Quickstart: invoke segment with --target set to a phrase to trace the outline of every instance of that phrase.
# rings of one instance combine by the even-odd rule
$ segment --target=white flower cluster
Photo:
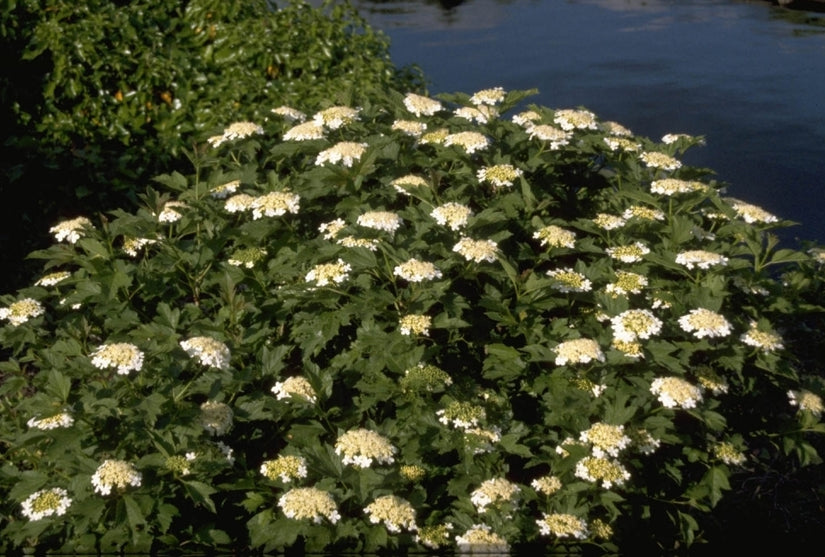
[[[101,464],[91,478],[91,482],[95,487],[95,491],[103,495],[109,495],[113,488],[122,489],[130,485],[134,487],[140,487],[142,480],[142,474],[136,470],[131,463],[121,460],[108,459]]]
[[[228,369],[230,360],[230,352],[228,347],[223,343],[213,338],[202,336],[196,336],[180,342],[180,345],[188,355],[199,360],[202,365],[216,367],[222,369]]]
[[[362,428],[347,431],[339,437],[335,445],[335,453],[342,457],[343,464],[351,464],[359,468],[369,468],[373,461],[384,464],[392,464],[397,450],[386,438],[375,432]]]
[[[67,490],[61,488],[52,488],[38,491],[32,494],[23,501],[21,513],[30,520],[35,521],[52,516],[61,516],[65,514],[72,501],[68,496]]]
[[[100,369],[104,369],[112,367],[116,368],[119,375],[127,375],[132,371],[140,371],[144,361],[144,353],[137,348],[134,344],[126,343],[113,343],[99,346],[91,355],[91,361],[94,366]]]

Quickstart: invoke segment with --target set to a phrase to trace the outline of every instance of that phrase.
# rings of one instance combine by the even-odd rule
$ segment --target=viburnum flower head
[[[538,125],[527,128],[527,130],[531,139],[535,138],[539,140],[549,142],[551,150],[556,150],[563,146],[568,145],[571,136],[569,132],[563,130],[551,125]]]
[[[418,529],[417,533],[414,537],[414,541],[431,549],[438,549],[449,544],[450,539],[449,532],[453,529],[453,525],[448,522],[429,526],[425,526]]]
[[[50,228],[50,233],[54,234],[56,241],[66,241],[73,244],[77,242],[80,238],[84,236],[86,231],[93,228],[91,221],[85,217],[76,217],[78,218],[63,221]]]
[[[422,134],[419,139],[419,143],[424,145],[429,144],[443,144],[449,134],[449,130],[446,128],[441,128]]]
[[[240,213],[251,209],[255,200],[255,198],[247,194],[241,193],[232,196],[225,201],[224,208],[227,212],[234,213]]]
[[[355,142],[340,142],[335,145],[321,152],[317,157],[315,162],[316,166],[320,166],[326,163],[336,164],[340,163],[347,167],[352,167],[353,163],[361,158],[366,151],[368,144]]]
[[[707,190],[709,186],[697,181],[690,181],[671,178],[658,179],[651,183],[651,192],[667,196],[671,196],[682,193],[687,193]]]
[[[613,151],[621,150],[627,152],[638,152],[641,148],[641,144],[625,137],[606,137],[602,139],[608,147]]]
[[[613,297],[626,296],[629,294],[639,294],[648,284],[648,279],[644,276],[640,274],[632,272],[617,270],[615,282],[607,284],[605,288],[606,292],[610,293]]]
[[[747,460],[746,456],[731,443],[727,442],[720,442],[713,445],[712,450],[715,457],[726,464],[736,466],[740,466],[746,462]]]
[[[318,230],[323,234],[324,239],[329,240],[335,239],[340,231],[346,227],[346,222],[342,219],[339,218],[332,221],[327,222],[320,224]]]
[[[475,240],[470,238],[464,237],[453,247],[453,251],[458,253],[468,260],[478,263],[483,261],[492,262],[496,262],[498,255],[497,243],[491,240]]]
[[[292,122],[296,121],[301,122],[307,118],[306,114],[298,110],[288,106],[283,105],[272,109],[271,112],[282,117],[286,120]]]
[[[271,390],[278,400],[291,400],[295,398],[303,399],[311,403],[316,402],[317,398],[315,391],[307,379],[299,376],[287,377],[284,381],[276,382]]]
[[[422,122],[407,120],[397,120],[393,122],[391,129],[394,131],[399,131],[404,134],[413,137],[419,137],[426,131],[427,125]]]
[[[294,488],[284,494],[279,498],[278,505],[288,518],[296,520],[309,520],[316,524],[321,524],[324,518],[334,525],[341,517],[337,509],[335,501],[330,493],[314,487]]]
[[[313,117],[313,121],[317,124],[333,130],[337,129],[358,119],[360,110],[345,106],[333,106],[316,113]]]
[[[623,125],[613,121],[607,121],[599,123],[598,127],[603,131],[613,136],[622,137],[628,137],[633,135],[631,130]]]
[[[423,96],[412,93],[408,93],[404,98],[403,102],[407,110],[419,117],[423,115],[426,116],[430,116],[443,109],[442,105],[439,101]]]
[[[399,320],[399,328],[402,335],[422,335],[427,336],[432,325],[432,320],[430,316],[418,314],[403,315]]]
[[[359,468],[369,468],[374,460],[380,464],[392,464],[397,450],[386,438],[375,432],[364,428],[347,431],[339,437],[335,445],[335,453],[342,457],[343,464],[350,464]]]
[[[712,266],[725,266],[728,262],[728,258],[720,254],[715,253],[703,250],[687,250],[679,253],[676,257],[675,261],[689,269],[696,267],[703,269],[708,269]]]
[[[43,276],[35,282],[35,286],[54,286],[70,277],[72,273],[65,271],[60,272],[56,272],[47,274]]]
[[[486,417],[486,410],[481,406],[464,401],[453,401],[448,404],[446,408],[438,410],[436,413],[438,419],[442,424],[455,427],[461,429],[467,429],[478,426],[480,421],[483,421]]]
[[[453,111],[455,116],[481,124],[485,124],[499,115],[497,111],[494,107],[484,105],[477,107],[460,107]]]
[[[103,462],[92,476],[91,481],[95,488],[94,490],[102,495],[109,495],[113,488],[120,490],[125,488],[130,485],[134,487],[140,487],[142,480],[142,474],[136,470],[134,466],[130,463],[122,460],[108,459]]]
[[[626,468],[618,460],[594,456],[586,456],[576,464],[575,476],[584,480],[594,483],[601,483],[605,489],[609,489],[615,485],[620,487],[631,477]]]
[[[230,406],[224,403],[215,401],[206,401],[200,405],[200,423],[207,432],[214,436],[220,436],[226,433],[231,429],[233,422],[234,414]]]
[[[415,510],[409,502],[402,498],[392,495],[385,495],[377,498],[363,510],[368,516],[371,523],[378,524],[383,522],[389,532],[398,533],[403,530],[414,531],[418,529],[415,523],[416,515]]]
[[[821,397],[813,392],[803,389],[801,390],[789,390],[787,394],[789,398],[789,403],[793,406],[797,406],[800,411],[806,411],[818,417],[825,411],[825,406]]]
[[[615,215],[604,213],[600,213],[592,220],[600,229],[609,230],[618,229],[626,224],[625,218]]]
[[[634,360],[636,360],[644,358],[643,346],[639,343],[634,341],[624,341],[614,338],[611,342],[611,347],[621,352],[624,356]]]
[[[307,477],[306,461],[303,457],[292,455],[282,455],[273,460],[268,460],[263,462],[260,468],[260,473],[264,476],[271,480],[279,479],[285,483],[289,483],[294,480]]]
[[[316,266],[306,274],[305,280],[308,282],[315,282],[318,287],[326,286],[332,284],[339,284],[345,281],[348,277],[351,266],[339,258],[335,263],[320,264]]]
[[[419,364],[406,370],[404,375],[399,381],[402,390],[407,391],[422,391],[429,392],[442,391],[447,386],[452,385],[453,381],[449,374],[435,365],[419,363]]]
[[[447,226],[452,230],[458,230],[467,225],[469,218],[472,214],[472,210],[465,205],[453,202],[449,202],[434,208],[430,215],[435,219],[438,224]]]
[[[241,180],[233,180],[214,187],[209,190],[211,198],[220,199],[224,199],[233,194],[236,194],[241,184]]]
[[[627,220],[634,219],[638,219],[648,221],[661,221],[665,219],[665,214],[661,210],[643,206],[641,205],[634,205],[629,207],[622,213],[622,217]]]
[[[641,261],[644,256],[650,253],[650,249],[641,242],[636,242],[632,244],[606,248],[606,252],[611,258],[619,260],[626,263],[631,263]]]
[[[506,555],[509,551],[510,547],[505,538],[497,534],[486,524],[475,524],[462,535],[456,536],[455,540],[458,547],[459,553]]]
[[[180,345],[189,356],[197,359],[202,365],[216,367],[222,369],[228,369],[230,360],[230,352],[228,347],[222,342],[210,337],[202,336],[196,336],[180,342]]]
[[[396,191],[404,195],[411,195],[409,190],[421,187],[428,187],[429,183],[423,178],[416,175],[410,174],[394,179],[390,183]]]
[[[299,195],[286,191],[277,191],[268,193],[253,199],[251,204],[251,208],[253,213],[253,220],[257,220],[264,216],[270,217],[277,216],[281,216],[287,213],[297,214],[299,210],[300,199]]]
[[[653,454],[661,445],[661,441],[655,438],[645,429],[640,428],[631,432],[632,434],[632,446],[634,450],[646,455]]]
[[[704,308],[692,309],[688,314],[681,316],[678,321],[680,326],[684,331],[692,333],[696,338],[713,337],[721,337],[728,336],[731,332],[731,325],[722,315]]]
[[[575,233],[564,229],[555,225],[548,225],[540,229],[533,234],[533,238],[541,240],[541,245],[551,247],[557,247],[574,248],[575,244]]]
[[[73,501],[68,497],[67,491],[62,488],[51,488],[40,490],[33,493],[22,502],[21,508],[21,513],[31,521],[35,521],[52,516],[63,516]]]
[[[444,146],[450,146],[454,145],[460,147],[469,154],[473,154],[477,151],[485,149],[490,146],[491,143],[489,139],[481,133],[469,131],[448,134],[444,140]]]
[[[489,429],[479,428],[468,428],[464,430],[464,447],[471,450],[473,454],[480,454],[492,452],[495,444],[501,442],[501,430],[496,425]]]
[[[553,122],[560,126],[563,130],[568,131],[576,129],[598,129],[598,123],[595,114],[587,110],[565,109],[555,110]]]
[[[595,360],[605,362],[605,357],[599,345],[595,340],[584,338],[580,338],[559,343],[553,350],[556,354],[555,365],[560,365],[584,363],[585,364]]]
[[[631,441],[630,437],[625,434],[623,425],[614,425],[601,422],[596,422],[588,429],[580,433],[580,441],[591,444],[594,456],[602,458],[608,455],[613,457],[617,457],[620,451],[627,447]]]
[[[309,121],[295,125],[284,133],[283,138],[286,141],[307,141],[321,139],[324,137],[324,127],[315,121]]]
[[[364,248],[373,251],[377,251],[381,241],[375,238],[357,238],[353,236],[346,236],[337,240],[336,243],[347,248]]]
[[[221,135],[213,136],[207,139],[207,142],[215,148],[228,141],[232,141],[236,139],[241,139],[255,135],[261,135],[265,133],[262,127],[252,122],[245,121],[241,121],[230,124]]]
[[[547,475],[534,479],[530,485],[538,492],[548,496],[554,494],[562,488],[562,482],[557,476]]]
[[[579,518],[574,515],[565,513],[553,513],[551,514],[543,513],[542,519],[536,520],[541,535],[552,535],[561,538],[566,538],[585,539],[590,534],[586,523],[583,519]]]
[[[181,219],[183,216],[180,210],[188,207],[185,203],[178,201],[169,201],[164,204],[162,209],[158,216],[158,221],[164,223],[174,223]]]
[[[393,274],[410,282],[421,282],[425,280],[431,280],[443,277],[442,274],[432,263],[419,260],[412,258],[398,265],[394,269]]]
[[[780,350],[784,348],[782,337],[773,331],[769,331],[761,330],[756,322],[752,322],[748,331],[744,333],[740,336],[740,340],[746,344],[754,347],[766,353]]]
[[[8,320],[11,324],[16,327],[26,322],[30,319],[44,314],[45,310],[40,302],[31,298],[25,298],[11,304],[5,308],[0,308],[0,319]]]
[[[639,339],[647,339],[661,331],[662,325],[662,321],[655,317],[651,311],[646,309],[635,309],[625,311],[614,317],[611,320],[614,338],[626,342],[633,342]]]
[[[412,464],[410,465],[403,465],[399,467],[399,473],[407,482],[415,483],[419,482],[425,478],[427,474],[426,468],[416,464]]]
[[[655,152],[644,152],[640,154],[640,159],[644,162],[647,167],[671,171],[681,168],[682,164],[680,161],[666,154],[653,151]]]
[[[357,224],[364,227],[394,233],[400,227],[402,220],[396,213],[385,211],[368,211],[358,216],[357,220]]]
[[[566,268],[562,269],[556,269],[550,270],[546,273],[552,280],[552,288],[564,293],[575,292],[589,292],[592,288],[592,284],[590,280],[586,278],[583,274],[575,271],[571,268]]]
[[[470,99],[470,102],[475,105],[495,105],[503,101],[506,95],[502,87],[493,87],[495,88],[483,89],[473,94]]]
[[[666,144],[671,144],[676,142],[682,139],[691,140],[695,138],[689,134],[681,133],[668,133],[662,136],[661,141]]]
[[[657,377],[652,383],[650,389],[651,393],[658,396],[659,401],[666,407],[671,408],[695,408],[697,404],[703,398],[701,389],[685,380],[678,377]]]
[[[542,117],[538,112],[531,110],[527,110],[517,114],[512,117],[512,121],[516,124],[522,127],[527,128],[535,125],[535,122],[540,121]]]
[[[65,412],[61,412],[44,418],[30,418],[27,423],[28,426],[42,430],[50,430],[60,428],[66,428],[72,426],[74,423],[74,419],[71,414]]]
[[[168,470],[176,474],[183,476],[189,475],[191,472],[191,463],[196,459],[196,455],[193,451],[184,456],[178,455],[174,455],[167,457],[164,463],[164,467]]]
[[[774,215],[755,205],[750,204],[734,198],[724,198],[724,200],[731,205],[739,217],[749,224],[764,223],[777,223],[779,219]]]
[[[479,513],[484,513],[490,505],[496,506],[502,503],[515,503],[520,493],[521,489],[518,485],[504,478],[494,478],[484,481],[477,489],[472,492],[470,497],[471,501]]]
[[[137,348],[134,344],[128,343],[112,343],[99,346],[91,355],[92,364],[99,369],[116,368],[119,375],[127,375],[132,371],[140,371],[144,361],[144,353]]]
[[[523,175],[523,171],[510,164],[500,164],[496,165],[483,167],[477,171],[477,177],[480,182],[488,182],[498,188],[512,186],[514,181],[518,178]]]

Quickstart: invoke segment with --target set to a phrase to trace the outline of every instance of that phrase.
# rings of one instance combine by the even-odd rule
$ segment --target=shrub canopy
[[[6,548],[35,547],[73,551],[156,550],[182,547],[272,551],[549,548],[594,546],[608,551],[638,543],[638,525],[644,522],[651,547],[677,547],[700,539],[710,513],[737,479],[820,461],[810,436],[821,431],[823,376],[798,356],[822,339],[805,329],[821,318],[823,250],[797,251],[778,247],[770,231],[787,223],[751,204],[726,197],[707,171],[681,164],[680,156],[702,139],[676,134],[653,142],[582,108],[523,107],[527,93],[496,89],[432,98],[389,91],[354,96],[347,106],[330,100],[275,106],[267,119],[235,122],[197,146],[193,171],[164,174],[143,194],[137,211],[114,210],[101,220],[77,216],[52,228],[55,244],[33,254],[45,267],[36,283],[2,299],[0,341],[11,356],[2,364],[5,450],[2,540]]]

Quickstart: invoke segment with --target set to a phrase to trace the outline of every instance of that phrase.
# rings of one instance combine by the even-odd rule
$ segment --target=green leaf
[[[727,468],[720,466],[716,466],[710,468],[701,481],[709,487],[710,492],[709,494],[711,506],[716,506],[723,496],[722,492],[730,490],[730,486],[728,478],[729,474]]]
[[[185,480],[183,483],[189,497],[195,502],[204,506],[213,513],[217,513],[215,505],[211,497],[212,494],[216,493],[216,489],[202,482],[193,480]]]
[[[58,400],[64,403],[68,401],[71,388],[71,381],[72,380],[55,369],[49,371],[46,389],[47,392]]]
[[[520,352],[514,348],[503,344],[491,344],[484,347],[487,354],[483,366],[483,372],[485,377],[489,379],[496,379],[515,380],[522,372],[526,366],[525,362],[521,358]]]
[[[185,191],[188,187],[188,182],[185,176],[178,172],[174,172],[171,174],[165,174],[155,177],[154,181],[165,186],[170,189],[179,192]]]

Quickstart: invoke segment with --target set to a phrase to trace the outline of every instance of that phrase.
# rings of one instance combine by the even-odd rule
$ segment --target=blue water
[[[370,24],[390,35],[393,60],[397,65],[418,64],[430,80],[430,93],[477,90],[498,85],[510,89],[538,88],[541,93],[530,100],[553,108],[586,107],[604,119],[618,121],[637,134],[657,139],[670,132],[705,136],[707,145],[687,153],[685,163],[713,169],[718,180],[729,184],[728,193],[802,224],[781,234],[783,240],[792,242],[795,238],[825,242],[825,34],[823,30],[776,17],[782,11],[767,2],[691,0],[469,0],[448,11],[432,1],[353,1]]]

